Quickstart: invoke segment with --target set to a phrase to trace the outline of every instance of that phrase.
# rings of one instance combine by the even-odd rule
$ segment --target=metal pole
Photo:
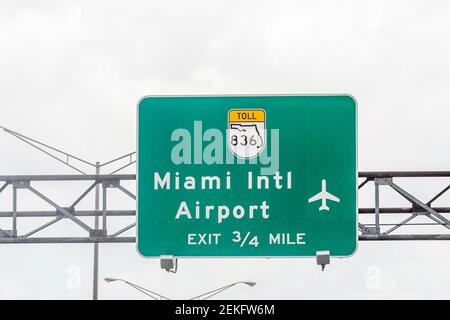
[[[16,186],[13,186],[13,216],[12,214],[13,219],[13,223],[12,227],[13,231],[13,236],[15,237],[17,234],[17,190]]]
[[[93,273],[93,300],[98,300],[98,269],[99,247],[99,243],[97,242],[95,243],[94,244],[94,250]],[[99,209],[99,199],[100,187],[98,183],[95,188],[95,211],[97,212]],[[94,229],[98,231],[99,223],[99,219],[98,215],[95,215],[95,220]],[[100,171],[100,163],[96,161],[96,175],[99,175]]]
[[[377,179],[375,179],[375,220],[376,234],[379,235],[380,235],[380,215],[379,196],[379,184]]]
[[[103,193],[102,198],[103,202],[102,209],[103,210],[102,217],[102,229],[105,233],[105,230],[107,230],[107,193],[107,189],[103,184],[102,186]],[[96,217],[98,218],[98,214]]]

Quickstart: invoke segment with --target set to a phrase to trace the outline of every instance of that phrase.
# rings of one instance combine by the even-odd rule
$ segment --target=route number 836
[[[231,138],[231,145],[234,146],[238,145],[239,144],[243,146],[252,145],[250,146],[255,146],[257,143],[257,141],[254,135],[251,135],[250,137],[246,135],[239,135],[241,136],[236,135],[232,135]]]

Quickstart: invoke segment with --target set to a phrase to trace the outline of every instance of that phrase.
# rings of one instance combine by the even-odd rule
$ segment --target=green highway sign
[[[151,96],[142,98],[138,104],[137,203],[137,249],[142,256],[153,257],[172,255],[180,257],[245,256],[257,257],[316,256],[316,251],[329,251],[331,256],[351,256],[357,249],[357,111],[355,99],[348,95],[281,95],[277,96]]]

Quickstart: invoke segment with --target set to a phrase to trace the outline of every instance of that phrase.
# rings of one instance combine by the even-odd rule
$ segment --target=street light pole
[[[254,287],[256,284],[256,282],[248,281],[240,281],[212,290],[192,298],[189,300],[205,300],[210,298],[226,290],[230,289],[230,288],[239,284],[244,284],[250,287]]]
[[[155,300],[170,300],[170,299],[162,295],[149,290],[145,288],[135,284],[123,279],[118,278],[104,277],[105,282],[110,283],[116,281],[122,282],[147,295]],[[219,288],[202,294],[194,297],[188,300],[205,300],[226,290],[230,288],[239,284],[243,284],[253,288],[256,284],[256,282],[248,281],[239,281]],[[154,297],[155,294],[159,299]],[[202,299],[200,298],[205,297]]]
[[[105,279],[104,277],[105,282],[110,283],[115,281],[122,282],[130,286],[155,300],[170,300],[169,298],[164,296],[160,294],[149,290],[145,288],[133,283],[123,279],[106,277]],[[154,297],[156,296],[160,298],[158,298]]]

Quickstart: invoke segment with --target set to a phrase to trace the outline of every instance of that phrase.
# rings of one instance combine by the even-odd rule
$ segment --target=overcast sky
[[[0,125],[34,137],[91,161],[105,161],[136,149],[136,103],[142,96],[152,94],[246,94],[349,93],[356,97],[359,107],[359,170],[448,170],[450,161],[449,135],[450,35],[450,3],[446,1],[228,1],[163,1],[2,1],[0,5]],[[450,298],[448,266],[450,262],[448,243],[398,242],[359,243],[359,250],[352,258],[333,261],[322,273],[312,259],[227,259],[181,260],[178,274],[167,274],[159,269],[159,260],[147,260],[140,257],[132,244],[101,245],[100,277],[111,276],[126,278],[170,297],[187,298],[230,282],[254,279],[258,284],[255,288],[237,287],[222,294],[221,298],[288,298]],[[0,299],[23,298],[89,299],[91,294],[92,245],[0,245]],[[75,173],[8,135],[0,131],[0,175]],[[426,179],[404,184],[426,201],[448,182]],[[100,298],[144,298],[139,293],[120,284],[107,284],[100,282]],[[45,185],[47,192],[60,202],[70,202],[83,187]],[[47,208],[34,198],[24,195],[20,210]],[[64,222],[52,229],[50,234],[63,234],[72,227]],[[1,193],[0,210],[12,210],[8,195]],[[374,205],[368,192],[360,196],[360,207]],[[388,193],[383,204],[403,205],[401,200]],[[117,198],[117,204],[134,207],[130,200]],[[0,220],[0,227],[8,229],[8,220]],[[448,194],[440,203],[448,206],[450,198]]]

